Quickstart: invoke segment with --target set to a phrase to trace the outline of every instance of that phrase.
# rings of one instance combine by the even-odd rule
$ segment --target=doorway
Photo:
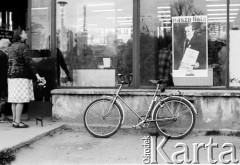
[[[0,38],[7,38],[11,41],[13,33],[13,30],[19,28],[26,29],[24,30],[28,29],[27,25],[28,15],[27,11],[28,7],[28,0],[23,0],[19,1],[13,0],[7,0],[9,1],[5,1],[3,5],[2,3],[0,6],[0,34],[1,32]],[[6,106],[7,106],[7,115],[11,115],[11,104],[8,103]],[[25,106],[24,109],[24,113],[26,113],[28,108],[28,106]]]
[[[4,4],[1,4],[0,9],[0,29],[3,30],[8,30],[12,31],[12,30],[17,28],[28,29],[27,26],[27,18],[28,0],[23,0],[19,1],[13,0],[7,0],[9,1],[5,1]]]
[[[13,30],[19,28],[23,29],[28,31],[28,44],[31,50],[32,56],[33,61],[34,61],[39,74],[46,79],[47,83],[45,90],[41,90],[34,88],[35,101],[29,103],[24,106],[23,114],[29,118],[30,113],[31,111],[32,116],[51,116],[51,95],[50,91],[53,89],[55,81],[54,76],[55,67],[54,62],[54,58],[52,58],[52,53],[51,39],[52,13],[52,1],[46,0],[23,0],[19,1],[13,0],[9,0],[0,6],[0,32],[2,31],[4,34],[11,33],[13,34]],[[11,104],[7,104],[7,111],[11,116]],[[7,35],[0,37],[0,39],[5,37],[6,39]],[[11,37],[9,38],[11,42]],[[42,108],[39,110],[40,106]],[[13,35],[8,35],[9,36]]]

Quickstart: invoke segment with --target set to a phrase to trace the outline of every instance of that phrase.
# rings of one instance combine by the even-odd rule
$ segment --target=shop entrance
[[[28,120],[31,115],[32,117],[39,116],[51,116],[51,96],[50,91],[52,90],[54,83],[54,62],[51,55],[51,44],[50,40],[51,36],[51,31],[48,29],[51,29],[51,23],[49,17],[51,17],[51,1],[47,0],[23,0],[19,1],[13,0],[9,0],[0,6],[0,28],[1,34],[5,34],[0,37],[1,38],[9,38],[11,42],[11,35],[6,34],[13,34],[13,30],[19,28],[27,30],[28,34],[28,44],[31,49],[32,53],[32,58],[36,65],[38,72],[41,76],[45,77],[47,81],[47,87],[44,89],[34,88],[35,101],[29,103],[24,106],[23,116]],[[11,115],[11,105],[8,103],[7,107],[9,115]]]
[[[19,27],[25,29],[27,29],[27,16],[28,0],[23,0],[19,1],[13,0],[7,0],[9,1],[5,1],[4,4],[1,4],[0,9],[0,22],[1,30],[9,30],[11,31]]]
[[[9,1],[5,1],[4,4],[1,4],[0,9],[0,39],[3,38],[8,38],[11,42],[13,31],[14,29],[18,28],[27,29],[27,16],[28,0],[23,0],[19,1],[13,0],[7,0]],[[10,115],[11,115],[11,104],[7,104],[7,114]],[[27,104],[24,109],[24,112],[26,115],[28,108]]]

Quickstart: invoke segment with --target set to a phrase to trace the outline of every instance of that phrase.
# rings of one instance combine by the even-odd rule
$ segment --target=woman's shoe
[[[18,123],[14,122],[17,123],[12,126],[15,128],[28,128],[29,126],[22,122]],[[16,124],[17,124],[17,125],[16,126]]]
[[[14,127],[18,125],[18,123],[14,121],[12,121],[12,126]]]

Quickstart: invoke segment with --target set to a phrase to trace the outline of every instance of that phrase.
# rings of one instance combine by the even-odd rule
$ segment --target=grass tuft
[[[11,164],[11,162],[15,160],[15,152],[11,149],[5,149],[1,151],[0,152],[0,165],[4,165]]]

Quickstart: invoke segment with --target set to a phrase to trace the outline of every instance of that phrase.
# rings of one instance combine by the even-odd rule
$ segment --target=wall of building
[[[236,91],[212,90],[181,90],[180,93],[193,102],[198,112],[196,116],[196,124],[195,128],[200,129],[211,129],[215,130],[220,129],[231,129],[235,130],[240,129],[240,94]],[[88,105],[94,100],[104,95],[110,95],[114,93],[114,89],[56,89],[52,91],[52,101],[53,105],[52,112],[54,118],[61,121],[83,123],[83,115],[84,111]],[[130,90],[128,89],[124,89],[121,95],[126,102],[134,109],[140,114],[144,114],[147,110],[153,94],[153,90],[134,89]],[[125,112],[125,116],[124,125],[137,125],[137,117],[130,111],[124,106]],[[163,95],[179,95],[179,90],[167,90]]]

